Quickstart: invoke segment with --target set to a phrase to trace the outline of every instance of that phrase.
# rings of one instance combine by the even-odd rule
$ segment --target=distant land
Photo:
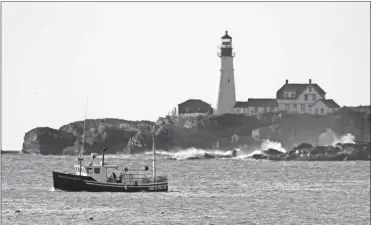
[[[21,150],[1,150],[1,154],[18,154],[22,152]]]

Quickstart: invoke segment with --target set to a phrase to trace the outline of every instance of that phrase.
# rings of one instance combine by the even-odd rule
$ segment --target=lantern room
[[[221,41],[222,41],[220,49],[222,50],[218,53],[218,56],[223,57],[233,57],[234,55],[234,53],[232,51],[232,37],[228,35],[228,31],[226,31],[224,36],[221,37]]]
[[[232,36],[231,38],[228,34],[228,31],[226,31],[224,36],[220,39],[222,39],[222,49],[223,47],[226,48],[231,48],[232,40]]]

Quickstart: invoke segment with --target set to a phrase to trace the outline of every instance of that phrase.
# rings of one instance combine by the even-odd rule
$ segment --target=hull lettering
[[[64,179],[77,180],[81,180],[81,178],[72,177],[63,175],[57,175],[59,179],[60,178]]]
[[[157,185],[155,186],[151,186],[150,185],[149,190],[166,190],[167,189],[167,185]]]

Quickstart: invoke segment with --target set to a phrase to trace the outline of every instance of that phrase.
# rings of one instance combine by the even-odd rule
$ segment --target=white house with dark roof
[[[330,113],[332,113],[339,109],[340,107],[334,100],[330,99],[320,99],[318,100],[312,104],[312,114],[323,115]]]
[[[234,107],[234,113],[238,114],[253,115],[258,115],[263,113],[272,112],[278,112],[278,104],[276,99],[268,99],[264,98],[264,99],[249,98],[247,102],[236,102],[235,106]]]
[[[333,111],[340,108],[333,100],[329,99],[327,102],[326,98],[326,92],[317,84],[311,82],[311,79],[309,79],[309,83],[304,84],[300,83],[290,83],[286,79],[286,83],[277,91],[276,96],[278,104],[279,111],[285,111],[289,113],[304,113],[315,114],[315,110],[312,109],[315,102],[316,104],[317,110],[324,111]],[[324,103],[321,105],[321,102],[326,102],[327,104],[332,106],[330,108]],[[326,100],[316,103],[320,99]],[[317,107],[321,106],[323,109]],[[330,102],[334,103],[336,104],[331,104]]]

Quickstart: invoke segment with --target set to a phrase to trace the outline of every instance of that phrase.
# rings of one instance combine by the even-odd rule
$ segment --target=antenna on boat
[[[86,121],[87,108],[88,102],[88,97],[86,97],[85,115],[84,120],[83,129],[83,133],[82,148],[80,151],[79,159],[78,159],[79,161],[80,171],[80,175],[81,177],[81,172],[82,160],[83,160],[82,156],[84,149],[85,141],[85,137]]]
[[[155,131],[156,124],[154,124],[152,128],[152,140],[153,146],[152,144],[153,152],[153,182],[155,182],[156,176],[156,156],[155,141],[154,135]]]

